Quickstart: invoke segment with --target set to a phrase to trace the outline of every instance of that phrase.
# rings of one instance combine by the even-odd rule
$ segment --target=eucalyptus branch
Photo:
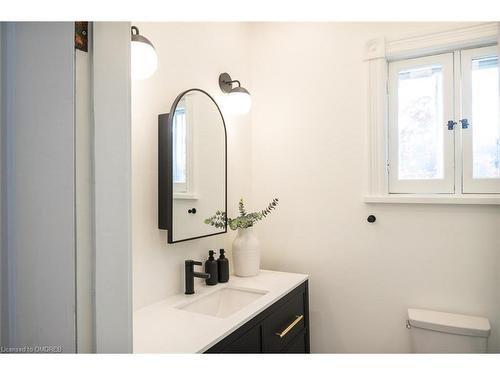
[[[272,202],[270,203],[269,204],[265,209],[261,211],[262,216],[265,217],[271,213],[271,211],[275,209],[278,203],[278,198],[274,198]]]
[[[212,216],[204,220],[205,224],[208,224],[217,228],[224,228],[226,223],[226,213],[218,210],[215,215]]]
[[[247,216],[246,215],[246,213],[244,205],[243,198],[241,198],[238,205],[240,216],[241,217]]]
[[[268,215],[275,209],[278,204],[278,198],[274,198],[268,205],[265,209],[257,212],[247,213],[245,209],[243,198],[241,198],[238,204],[238,210],[240,215],[236,218],[227,218],[226,213],[221,211],[217,211],[216,214],[206,219],[204,222],[209,225],[213,226],[217,228],[224,228],[227,224],[231,230],[242,229],[248,228],[253,226],[256,222],[260,221]]]

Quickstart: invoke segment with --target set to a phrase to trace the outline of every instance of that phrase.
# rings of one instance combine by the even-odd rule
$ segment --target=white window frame
[[[191,93],[187,93],[183,98],[184,104],[186,123],[186,183],[174,183],[173,199],[184,199],[195,200],[199,198],[196,192],[196,181],[194,169],[195,149],[194,145],[195,131],[190,124],[194,124]]]
[[[371,40],[366,44],[365,59],[368,63],[368,70],[369,80],[368,84],[369,118],[369,166],[368,191],[364,198],[365,203],[421,203],[428,204],[432,203],[443,204],[500,204],[500,194],[463,194],[461,187],[455,189],[455,193],[445,194],[424,193],[410,194],[389,194],[388,154],[388,143],[389,115],[388,108],[388,63],[394,61],[451,52],[461,49],[489,46],[497,43],[498,31],[498,23],[483,23],[452,30],[443,31],[394,40],[388,40],[381,38]],[[455,165],[455,186],[461,183],[462,170]],[[457,110],[460,106],[459,98],[455,97],[455,118],[461,118]],[[455,79],[460,78],[456,64],[461,60],[455,56]],[[455,142],[460,142],[460,132],[455,132]],[[455,154],[456,158],[460,151]]]
[[[389,108],[394,109],[389,112],[388,156],[389,174],[389,193],[446,193],[450,194],[455,192],[454,169],[454,133],[447,130],[444,123],[448,119],[454,119],[454,106],[453,99],[454,95],[453,58],[453,53],[446,53],[444,54],[434,55],[396,61],[389,64]],[[443,124],[442,128],[443,138],[443,171],[444,175],[442,179],[419,179],[403,180],[398,178],[399,161],[398,112],[398,101],[399,93],[398,91],[399,73],[404,70],[428,65],[439,65],[442,67],[443,83],[443,101],[442,106],[443,110]]]
[[[466,129],[462,129],[463,175],[463,190],[464,194],[488,193],[498,193],[500,190],[500,179],[495,179],[487,178],[483,179],[473,178],[473,132],[474,121],[472,113],[472,60],[478,58],[486,57],[494,55],[498,55],[498,50],[497,46],[491,46],[474,49],[470,49],[461,51],[462,97],[462,118],[468,119],[471,125]]]

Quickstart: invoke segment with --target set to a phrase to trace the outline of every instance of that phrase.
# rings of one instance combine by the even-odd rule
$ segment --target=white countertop
[[[251,277],[239,277],[231,275],[229,282],[214,286],[196,285],[194,295],[179,294],[140,309],[134,311],[133,328],[133,353],[202,353],[230,334],[264,310],[289,292],[308,279],[308,275],[273,271],[261,270],[258,275]],[[225,287],[244,288],[266,290],[267,293],[227,318],[221,318],[183,310],[174,307],[196,299]]]

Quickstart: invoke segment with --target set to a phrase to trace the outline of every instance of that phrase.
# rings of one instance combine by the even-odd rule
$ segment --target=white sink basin
[[[208,315],[221,318],[225,318],[233,314],[269,292],[264,290],[238,288],[224,287],[212,293],[203,296],[191,302],[189,302],[175,307],[178,309]]]

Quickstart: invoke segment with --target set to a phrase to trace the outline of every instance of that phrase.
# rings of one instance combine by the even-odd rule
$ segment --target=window
[[[388,68],[388,194],[447,194],[500,193],[500,136],[498,58],[497,46],[459,50],[458,51],[390,62]]]
[[[173,174],[174,196],[177,198],[182,198],[192,193],[192,189],[193,183],[191,162],[192,144],[192,137],[193,129],[190,128],[190,112],[188,109],[189,103],[186,96],[178,104],[175,111],[172,130],[173,146],[172,156],[173,164]]]
[[[173,120],[173,179],[175,186],[175,191],[180,192],[185,192],[187,189],[187,133],[186,112],[184,107],[177,106]]]
[[[462,61],[463,115],[469,121],[464,128],[462,124],[463,144],[463,193],[500,193],[500,135],[499,98],[499,71],[497,49],[493,48],[484,48],[462,51]]]

